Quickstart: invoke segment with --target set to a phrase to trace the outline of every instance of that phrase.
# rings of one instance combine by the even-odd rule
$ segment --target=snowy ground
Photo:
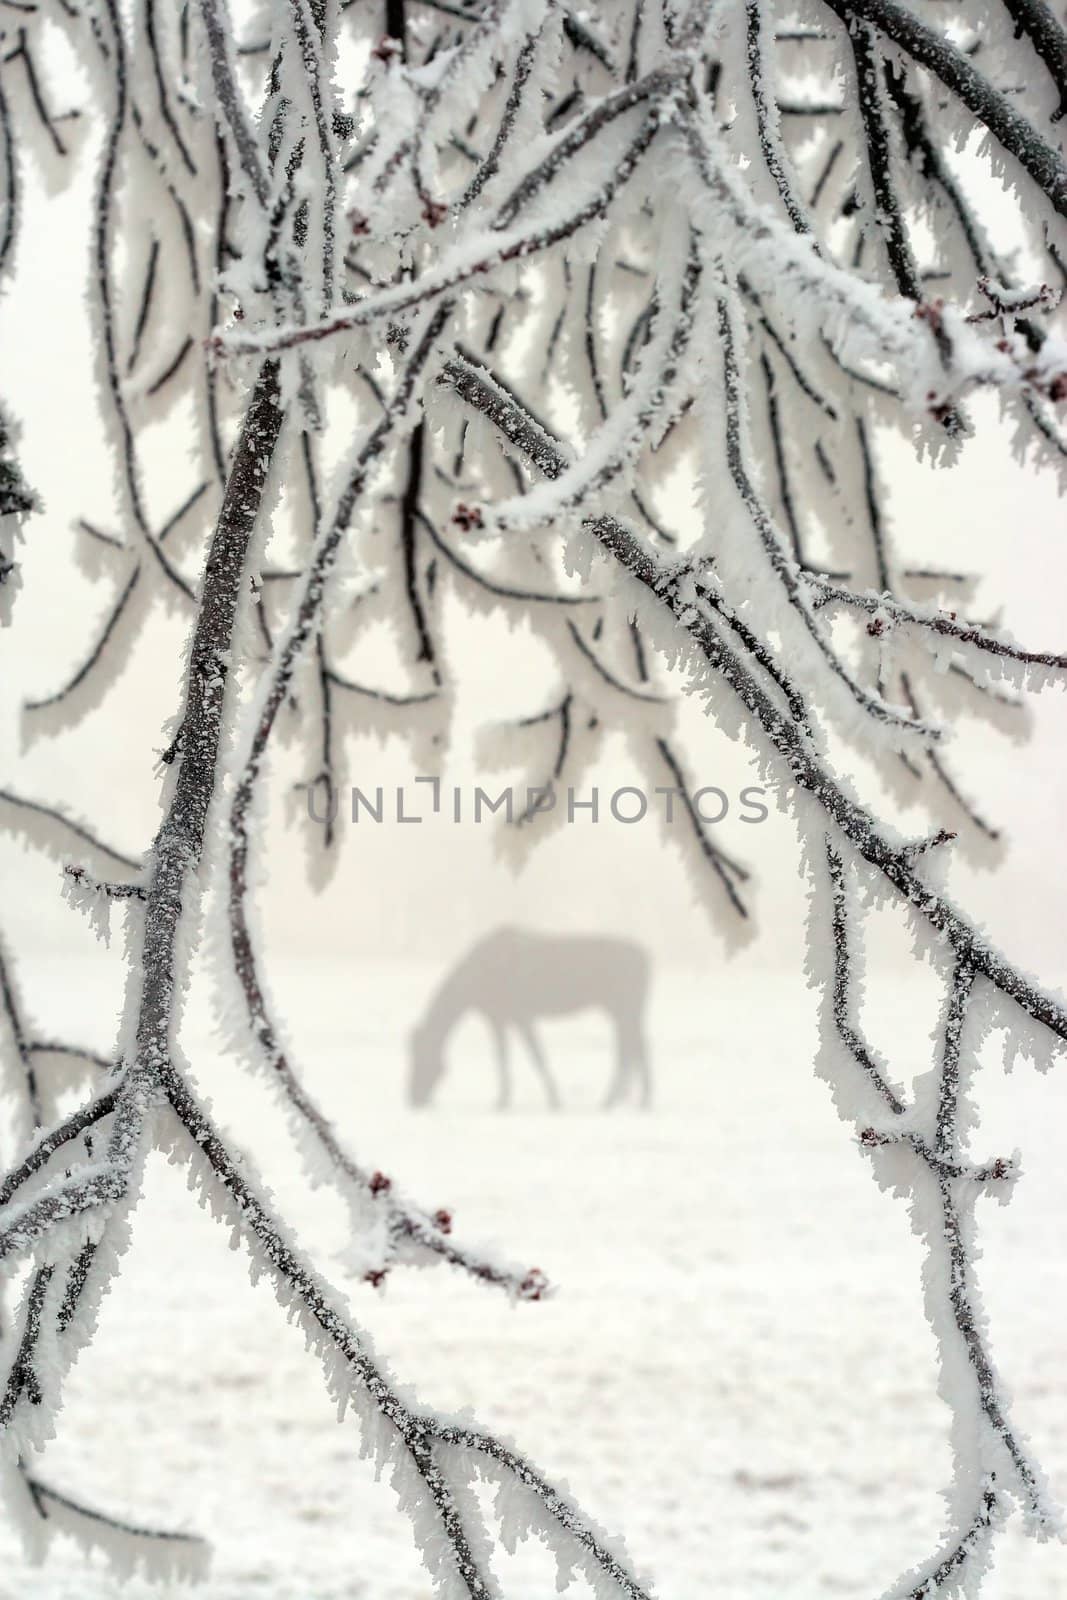
[[[664,978],[654,1001],[657,1108],[602,1116],[592,1108],[609,1070],[606,1043],[593,1019],[545,1031],[569,1108],[555,1117],[538,1106],[535,1082],[519,1073],[523,1107],[494,1116],[484,1041],[473,1025],[458,1040],[467,1074],[454,1070],[440,1108],[420,1114],[402,1108],[402,1055],[392,1030],[425,990],[425,973],[341,972],[342,1012],[328,1004],[329,976],[292,970],[276,975],[313,1080],[357,1150],[430,1205],[450,1204],[461,1238],[496,1241],[509,1255],[544,1268],[561,1289],[552,1301],[512,1309],[495,1294],[439,1271],[397,1274],[383,1294],[351,1284],[356,1311],[394,1371],[440,1407],[474,1406],[482,1422],[513,1436],[607,1528],[624,1531],[632,1558],[666,1600],[872,1598],[937,1544],[949,1464],[945,1409],[936,1396],[935,1352],[919,1298],[920,1253],[903,1203],[882,1194],[811,1070],[814,1001],[789,978],[758,982],[741,966],[707,980]],[[374,1483],[351,1422],[338,1426],[315,1366],[264,1284],[252,1291],[241,1259],[186,1192],[180,1170],[155,1161],[125,1272],[103,1307],[99,1339],[76,1367],[58,1437],[39,1464],[42,1476],[121,1515],[199,1529],[215,1543],[210,1600],[421,1600],[430,1590],[388,1486]],[[983,1288],[1015,1411],[1062,1500],[1067,1498],[1067,1375],[1064,1364],[1067,1077],[990,1069],[982,1078],[984,1122],[974,1147],[987,1155],[1022,1147],[1027,1172],[1008,1208],[982,1203]],[[29,1568],[7,1523],[0,1531],[0,1597],[101,1600],[119,1592],[113,1574],[59,1539],[40,1570]],[[1067,1593],[1065,1548],[1035,1545],[1009,1529],[986,1591],[990,1600],[1052,1600]],[[326,1265],[343,1242],[341,1211],[324,1198],[299,1200],[283,1178],[281,1125],[264,1099],[249,1115],[279,1198],[323,1244]],[[538,1600],[554,1591],[553,1570],[536,1546],[499,1570],[508,1600]],[[891,1022],[921,1062],[921,995],[906,988],[882,997],[869,1020],[872,1031]],[[236,1089],[204,1034],[192,1040],[202,1083],[225,1115],[238,1103]],[[76,974],[62,988],[73,1011],[81,1002]]]

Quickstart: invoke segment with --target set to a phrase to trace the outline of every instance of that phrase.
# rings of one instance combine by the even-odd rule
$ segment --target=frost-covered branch
[[[972,1210],[979,1191],[990,1185],[1002,1190],[1016,1179],[1016,1161],[1001,1158],[977,1167],[962,1161],[961,1143],[968,1116],[966,1087],[976,1050],[989,1023],[988,997],[977,990],[975,969],[966,958],[956,959],[949,970],[935,1068],[911,1106],[889,1089],[848,1017],[848,990],[863,964],[858,951],[850,945],[849,924],[855,908],[846,862],[828,838],[826,863],[833,935],[833,975],[825,987],[827,1004],[846,1054],[843,1062],[825,1045],[821,1068],[844,1104],[852,1105],[862,1122],[863,1106],[842,1076],[858,1066],[878,1092],[894,1119],[887,1128],[868,1124],[859,1129],[860,1145],[871,1152],[880,1183],[913,1193],[917,1223],[926,1236],[928,1251],[925,1284],[928,1314],[938,1336],[945,1391],[952,1407],[956,1478],[950,1498],[950,1527],[946,1549],[902,1578],[889,1592],[902,1600],[922,1600],[939,1592],[965,1564],[982,1572],[995,1523],[1003,1517],[1005,1492],[1022,1500],[1034,1529],[1043,1536],[1060,1531],[1059,1512],[1050,1504],[1036,1468],[1011,1421],[990,1353],[975,1277],[976,1238]],[[925,1170],[907,1167],[908,1152]]]

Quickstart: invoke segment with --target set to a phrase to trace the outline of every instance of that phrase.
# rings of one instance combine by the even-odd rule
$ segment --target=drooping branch
[[[660,563],[634,533],[614,517],[602,516],[586,521],[587,533],[684,629],[710,667],[749,711],[794,783],[813,797],[836,828],[901,896],[905,903],[937,932],[945,935],[959,956],[1032,1017],[1067,1042],[1067,1009],[1002,957],[948,900],[928,887],[918,875],[906,852],[886,839],[869,812],[852,798],[821,762],[804,732],[783,714],[749,667],[736,655],[708,614],[693,606],[691,595],[693,571],[687,562],[670,566]],[[442,378],[464,401],[486,417],[548,477],[560,475],[566,463],[534,422],[508,397],[457,355],[443,364]]]
[[[241,1228],[280,1289],[293,1296],[321,1348],[332,1348],[341,1357],[351,1381],[364,1394],[375,1411],[392,1424],[429,1492],[442,1524],[448,1556],[472,1600],[482,1600],[488,1589],[434,1446],[452,1445],[492,1460],[538,1501],[593,1565],[611,1579],[628,1600],[648,1600],[648,1596],[624,1562],[601,1542],[574,1505],[516,1452],[474,1427],[452,1425],[428,1413],[413,1412],[401,1399],[329,1292],[304,1264],[248,1178],[234,1162],[207,1115],[173,1071],[167,1077],[167,1096],[178,1118],[234,1204]]]
[[[896,1118],[911,1125],[898,1132],[865,1126],[860,1131],[860,1145],[872,1152],[904,1144],[925,1167],[937,1198],[937,1214],[927,1227],[931,1266],[927,1282],[928,1311],[941,1340],[948,1392],[958,1425],[965,1426],[976,1404],[1001,1446],[1037,1525],[1050,1530],[1056,1521],[1030,1461],[1010,1423],[977,1310],[972,1232],[963,1217],[982,1185],[1011,1183],[1017,1174],[1012,1163],[1000,1158],[979,1168],[961,1163],[959,1130],[963,1099],[962,1060],[967,1013],[974,1000],[975,970],[966,958],[956,961],[949,979],[934,1094],[925,1116],[888,1090],[866,1047],[846,1020],[847,992],[855,962],[849,948],[847,870],[835,846],[826,839],[826,858],[832,906],[834,962],[831,1009],[848,1054],[873,1082]],[[990,1529],[1000,1499],[997,1466],[979,1440],[977,1503],[960,1527],[949,1533],[947,1548],[891,1589],[894,1600],[924,1600],[938,1590],[974,1553]],[[944,1346],[953,1336],[960,1340],[967,1357],[962,1376]]]
[[[990,130],[1007,152],[1016,158],[1059,215],[1067,217],[1067,167],[1059,153],[1043,140],[1030,122],[976,69],[961,51],[895,0],[821,0],[847,26],[857,19],[871,24],[937,78]]]

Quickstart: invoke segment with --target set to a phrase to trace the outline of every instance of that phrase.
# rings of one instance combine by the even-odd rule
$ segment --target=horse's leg
[[[611,1015],[615,1028],[615,1061],[612,1075],[602,1103],[602,1110],[608,1110],[618,1105],[624,1097],[630,1073],[621,1014],[613,1011]]]
[[[651,1080],[643,1021],[643,996],[639,994],[611,1013],[615,1028],[616,1058],[615,1069],[603,1103],[605,1110],[615,1106],[627,1097],[631,1084],[635,1085],[638,1102],[642,1108],[648,1109],[651,1101]]]
[[[557,1085],[550,1072],[538,1037],[531,1023],[525,1022],[515,1024],[525,1043],[536,1071],[542,1082],[549,1107],[554,1110],[559,1110],[561,1104]]]
[[[493,1034],[498,1081],[498,1094],[494,1109],[501,1111],[510,1108],[512,1101],[512,1083],[508,1047],[505,1029],[499,1021],[489,1018],[489,1024]]]
[[[638,1006],[634,1013],[629,1032],[630,1048],[632,1062],[631,1073],[635,1077],[640,1106],[644,1109],[649,1109],[651,1102],[652,1088],[650,1071],[642,1010]]]

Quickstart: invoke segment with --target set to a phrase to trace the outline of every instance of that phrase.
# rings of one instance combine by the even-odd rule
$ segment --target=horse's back
[[[494,986],[496,1004],[534,1015],[575,1010],[590,1006],[604,1006],[613,1010],[642,1003],[648,986],[649,960],[646,951],[634,941],[616,936],[592,934],[549,934],[508,927],[498,928],[476,947],[487,982]]]

